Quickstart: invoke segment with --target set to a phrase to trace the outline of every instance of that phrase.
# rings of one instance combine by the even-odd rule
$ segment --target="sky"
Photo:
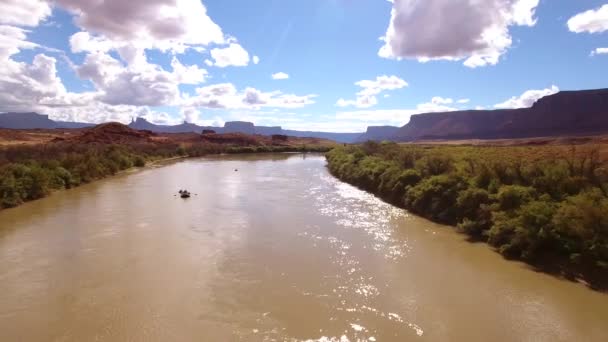
[[[227,121],[241,120],[292,129],[343,132],[364,131],[368,125],[405,125],[413,114],[441,111],[530,107],[538,98],[564,90],[608,88],[608,2],[602,0],[311,0],[303,1],[263,0],[1,0],[0,5],[0,112],[37,111],[57,120],[91,122],[117,121],[126,123],[138,116],[159,124],[177,124],[185,121],[203,125],[222,125]]]

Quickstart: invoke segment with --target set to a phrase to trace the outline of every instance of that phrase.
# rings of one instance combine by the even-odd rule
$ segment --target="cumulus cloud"
[[[182,51],[186,48],[214,43],[221,44],[225,42],[225,38],[221,28],[208,17],[205,7],[200,0],[132,0],[128,1],[120,0],[90,1],[74,0],[56,0],[57,4],[74,14],[76,18],[76,24],[86,31],[105,37],[116,43],[129,42],[142,48],[157,48],[164,50]]]
[[[432,98],[431,103],[438,105],[452,104],[454,101],[453,99],[449,98],[444,98],[437,96],[436,96]]]
[[[20,28],[6,25],[0,25],[0,59],[8,57],[17,53],[22,49],[28,49],[33,48],[38,46],[37,44],[27,41],[26,36],[26,31]]]
[[[73,93],[67,91],[58,75],[56,66],[57,60],[53,57],[42,54],[37,54],[31,64],[15,61],[8,57],[0,58],[0,112],[18,112],[35,111],[48,114],[55,120],[89,122],[96,123],[110,121],[118,121],[127,123],[133,115],[147,115],[152,121],[157,119],[158,113],[150,110],[146,107],[140,107],[124,105],[115,106],[102,103],[98,98],[104,94],[96,91],[80,93]]]
[[[429,101],[417,105],[413,108],[380,110],[374,110],[366,109],[362,110],[338,112],[335,117],[337,121],[348,123],[349,126],[356,127],[356,130],[364,130],[367,126],[374,125],[382,125],[387,124],[397,126],[401,126],[407,123],[412,115],[425,113],[438,112],[450,112],[458,109],[447,105],[448,99],[436,96]]]
[[[598,8],[586,11],[578,14],[570,18],[567,23],[568,27],[571,32],[580,33],[584,32],[589,33],[597,33],[602,32],[608,30],[608,3]]]
[[[3,0],[0,4],[0,24],[4,24],[20,26],[37,26],[51,14],[51,8],[47,1],[43,0]]]
[[[289,75],[283,72],[279,72],[271,75],[272,79],[277,80],[284,80],[289,78]]]
[[[519,96],[515,96],[501,103],[495,105],[494,108],[501,109],[530,108],[537,100],[543,97],[551,95],[559,92],[559,88],[554,85],[549,88],[544,89],[540,90],[529,90],[525,92]]]
[[[56,59],[43,54],[38,54],[34,58],[31,64],[21,62],[17,62],[7,57],[0,61],[0,104],[0,112],[11,111],[16,111],[34,108],[43,101],[60,95],[66,93],[66,90],[57,74],[56,63]]]
[[[180,108],[180,113],[183,117],[185,122],[191,123],[195,123],[198,122],[201,113],[197,108],[191,107]]]
[[[429,0],[422,1],[414,0],[393,0],[390,23],[383,39],[384,43],[379,52],[379,56],[392,59],[413,58],[423,62],[433,60],[465,60],[464,64],[470,68],[497,64],[500,58],[513,43],[509,29],[513,26],[534,26],[536,22],[534,16],[539,0]]]
[[[206,81],[207,74],[208,74],[206,70],[200,68],[196,65],[184,65],[174,56],[172,60],[171,65],[173,69],[173,76],[176,81],[181,84],[190,84],[194,85],[202,83]]]
[[[263,92],[250,86],[240,93],[232,83],[222,83],[196,88],[196,96],[187,96],[183,101],[183,105],[187,107],[199,107],[217,109],[258,109],[263,107],[278,108],[300,108],[313,103],[316,95],[312,94],[300,96],[293,94],[285,94],[280,91]]]
[[[256,65],[260,62],[260,58],[256,55],[255,54],[252,58],[252,62]]]
[[[356,93],[356,100],[346,100],[341,98],[337,101],[336,105],[340,107],[353,106],[360,108],[368,108],[378,104],[377,95],[384,91],[400,89],[408,86],[408,83],[399,77],[392,75],[391,76],[383,75],[378,77],[374,80],[362,80],[355,83],[355,84],[363,89]]]
[[[206,63],[211,66],[212,65],[217,67],[238,66],[248,66],[250,58],[248,53],[242,46],[237,43],[229,43],[229,46],[224,48],[215,48],[211,50],[211,56],[213,59],[213,61],[208,60]]]
[[[597,48],[591,52],[591,56],[603,54],[608,54],[608,48]]]
[[[206,72],[202,71],[195,66],[185,67],[175,58],[172,63],[174,69],[173,73],[166,71],[157,65],[148,63],[144,51],[138,50],[136,51],[122,51],[128,63],[126,67],[118,60],[106,53],[90,53],[85,59],[84,63],[75,69],[79,77],[90,80],[101,93],[99,100],[105,103],[113,105],[158,106],[175,104],[180,96],[178,85],[182,83],[196,83],[204,78]],[[192,74],[186,74],[188,70],[192,70]]]

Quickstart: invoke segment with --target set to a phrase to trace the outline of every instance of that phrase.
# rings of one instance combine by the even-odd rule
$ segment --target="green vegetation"
[[[0,148],[0,209],[15,207],[27,201],[41,198],[56,190],[67,189],[115,174],[126,169],[145,166],[147,162],[174,157],[195,157],[213,154],[228,153],[304,152],[326,152],[329,148],[316,146],[236,146],[207,143],[184,145],[170,143],[158,144],[149,143],[116,145],[72,143],[53,143],[44,145],[10,147]]]
[[[565,147],[561,146],[493,147],[399,145],[394,143],[368,142],[362,145],[338,147],[326,154],[330,173],[343,180],[375,194],[387,201],[434,221],[455,226],[475,240],[482,240],[497,248],[500,253],[508,257],[522,259],[532,263],[545,262],[559,265],[560,270],[591,270],[605,274],[608,269],[608,164],[600,158],[600,149],[596,146]]]

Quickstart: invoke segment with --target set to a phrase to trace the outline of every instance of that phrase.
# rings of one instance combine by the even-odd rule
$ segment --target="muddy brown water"
[[[223,157],[188,160],[117,176],[0,212],[0,341],[448,341],[608,341],[608,295],[534,271],[520,263],[507,261],[482,244],[471,244],[448,228],[414,217],[328,175],[323,156],[294,154]],[[187,201],[173,195],[184,186],[195,195]]]

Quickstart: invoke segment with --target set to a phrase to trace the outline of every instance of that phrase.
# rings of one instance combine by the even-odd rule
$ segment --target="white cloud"
[[[215,48],[211,50],[211,56],[215,62],[205,62],[209,65],[213,65],[217,67],[238,66],[248,66],[250,58],[248,53],[242,46],[237,43],[229,43],[229,46],[224,48]]]
[[[608,54],[608,48],[597,48],[591,52],[591,56],[603,54]]]
[[[602,32],[608,30],[608,3],[599,8],[586,11],[578,14],[569,19],[567,24],[569,29],[571,32],[580,33],[584,32],[591,33],[597,33]]]
[[[173,69],[173,75],[177,83],[184,84],[190,84],[194,85],[199,84],[205,82],[208,73],[205,69],[201,69],[196,65],[190,65],[188,66],[184,65],[174,56],[172,60],[171,65]]]
[[[0,24],[6,24],[20,26],[37,26],[51,14],[51,8],[47,1],[43,0],[3,0],[0,3]]]
[[[272,79],[277,80],[284,80],[289,78],[289,75],[283,72],[279,72],[271,75]]]
[[[98,36],[96,37],[91,36],[89,32],[81,31],[76,33],[71,36],[69,41],[71,50],[73,53],[88,52],[107,52],[117,47],[123,46],[129,43],[117,43],[103,37]]]
[[[337,101],[336,105],[340,107],[353,106],[360,108],[368,108],[378,104],[377,95],[384,91],[400,89],[408,86],[408,83],[399,77],[392,75],[391,76],[383,75],[378,77],[374,80],[360,80],[354,84],[362,88],[357,94],[356,100],[346,100],[341,98]]]
[[[367,126],[378,125],[385,125],[402,126],[406,124],[412,115],[424,113],[439,112],[448,112],[458,110],[440,102],[447,100],[440,97],[434,97],[431,101],[418,104],[413,108],[399,109],[377,110],[366,109],[362,110],[338,112],[334,117],[328,117],[327,120],[332,120],[335,126],[343,126],[349,128],[346,130],[340,129],[340,131],[364,131]],[[326,127],[330,127],[332,122],[327,122]]]
[[[457,102],[457,103],[462,104],[466,104],[470,102],[470,99],[466,98],[464,99],[459,99]]]
[[[37,47],[38,45],[34,43],[30,42],[26,40],[26,31],[20,28],[11,26],[4,25],[0,25],[0,59],[6,58],[17,53],[22,49],[29,49]]]
[[[200,0],[132,0],[128,1],[120,0],[88,1],[76,0],[56,0],[56,4],[71,12],[76,18],[75,23],[83,29],[97,36],[104,37],[118,45],[127,42],[140,48],[156,48],[164,51],[169,50],[180,52],[187,48],[207,45],[212,43],[221,44],[225,43],[225,37],[220,27],[212,21],[207,14],[206,9]]]
[[[436,96],[432,98],[431,103],[439,105],[450,104],[454,103],[453,99],[449,98],[444,98],[437,96]]]
[[[256,55],[255,54],[252,58],[252,62],[256,65],[260,62],[260,58]]]
[[[0,62],[0,112],[9,111],[19,111],[25,109],[35,109],[45,100],[64,94],[66,90],[57,74],[56,65],[56,59],[43,54],[38,54],[34,58],[31,64],[15,61],[6,56]]]
[[[127,124],[132,116],[146,115],[152,120],[158,121],[159,113],[150,110],[146,107],[119,105],[115,106],[101,103],[98,98],[104,94],[97,92],[72,93],[67,91],[58,75],[56,66],[57,60],[53,57],[42,54],[37,54],[31,64],[15,61],[6,56],[0,62],[0,112],[14,111],[18,112],[33,111],[49,114],[53,119],[67,121],[91,122],[95,123],[111,121],[119,121]]]
[[[384,45],[379,52],[379,56],[392,59],[413,58],[423,62],[433,60],[465,60],[464,64],[470,68],[497,64],[500,58],[513,43],[509,30],[510,26],[534,26],[536,22],[534,14],[540,0],[427,0],[423,1],[413,0],[393,0],[393,5],[390,22],[386,33],[383,39]]]
[[[543,97],[554,94],[559,92],[559,88],[554,85],[550,88],[539,90],[529,90],[525,92],[521,95],[517,97],[513,97],[506,101],[495,105],[494,108],[501,109],[530,108],[537,100]]]
[[[200,120],[199,119],[201,113],[197,108],[191,107],[180,108],[180,113],[183,117],[185,122],[192,123],[196,123]]]
[[[280,91],[264,92],[254,88],[249,87],[240,93],[232,83],[223,83],[197,88],[195,96],[186,96],[182,101],[184,106],[189,107],[194,107],[230,109],[258,109],[263,107],[278,108],[300,108],[313,103],[316,96],[312,94],[301,96],[290,94],[285,94]]]
[[[157,65],[148,63],[144,51],[140,50],[122,51],[121,55],[129,64],[125,68],[120,61],[106,53],[92,53],[87,55],[83,64],[76,69],[79,78],[90,80],[101,93],[98,100],[111,105],[157,106],[175,104],[180,96],[178,85],[182,82],[187,83],[203,80],[207,72],[202,71],[196,66],[185,67],[175,58],[172,63],[174,73],[168,72]],[[189,75],[184,74],[189,70],[193,72]]]

